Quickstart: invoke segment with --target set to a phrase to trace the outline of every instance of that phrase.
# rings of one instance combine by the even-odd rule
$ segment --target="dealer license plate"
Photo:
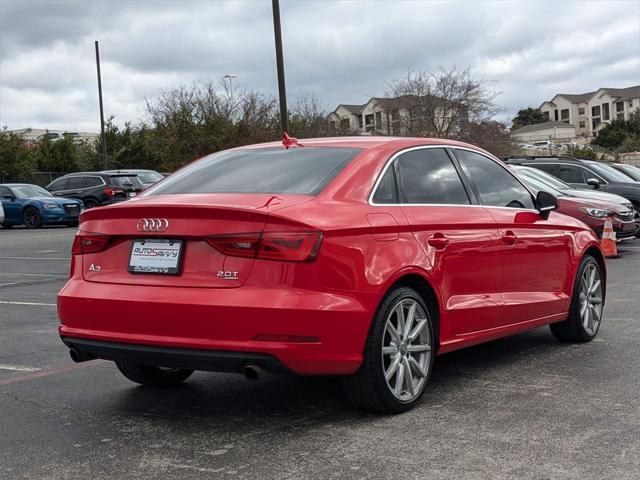
[[[155,274],[178,275],[180,271],[183,244],[182,240],[164,239],[133,240],[128,272],[138,274]]]

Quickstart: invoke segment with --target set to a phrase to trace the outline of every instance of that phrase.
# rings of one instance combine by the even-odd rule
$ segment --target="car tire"
[[[346,395],[355,405],[366,410],[379,413],[400,413],[410,410],[422,397],[429,379],[435,353],[432,316],[422,297],[410,287],[399,287],[393,289],[385,296],[374,317],[364,349],[362,365],[355,374],[344,379],[343,384]],[[401,309],[402,319],[399,313]]]
[[[136,383],[149,386],[162,387],[177,386],[193,374],[193,370],[168,368],[153,366],[140,365],[124,361],[117,361],[116,365],[120,372],[128,379]]]
[[[23,224],[29,229],[34,229],[41,228],[43,224],[42,216],[39,211],[35,208],[31,207],[27,207],[23,213]]]
[[[71,222],[66,225],[69,227],[74,227],[72,228],[78,227],[79,223],[80,222],[74,221],[76,222]]]
[[[591,341],[596,337],[601,324],[605,289],[604,278],[601,267],[595,258],[587,254],[582,260],[575,279],[569,315],[566,321],[550,324],[551,332],[558,341],[580,343]]]
[[[98,200],[89,198],[90,199],[87,199],[83,200],[83,202],[85,209],[88,209],[95,208],[100,206],[100,204]]]

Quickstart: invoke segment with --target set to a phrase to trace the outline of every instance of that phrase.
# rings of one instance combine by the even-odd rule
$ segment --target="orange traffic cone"
[[[611,218],[607,217],[605,220],[605,224],[603,229],[603,233],[601,239],[601,247],[605,257],[608,258],[616,258],[619,256],[617,252],[616,241],[616,235],[613,229],[612,224]]]

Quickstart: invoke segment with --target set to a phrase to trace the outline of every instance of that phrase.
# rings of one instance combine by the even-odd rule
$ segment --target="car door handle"
[[[507,231],[502,237],[503,242],[506,244],[510,245],[514,245],[517,241],[517,236],[511,231]]]
[[[436,233],[428,238],[427,244],[433,247],[437,250],[441,250],[445,248],[450,242],[450,240],[440,233]]]

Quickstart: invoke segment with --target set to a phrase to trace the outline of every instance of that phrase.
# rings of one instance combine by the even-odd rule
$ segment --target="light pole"
[[[274,28],[275,45],[278,82],[281,119],[281,125],[283,133],[288,133],[289,128],[288,121],[288,116],[286,96],[285,77],[281,31],[280,16],[279,0],[272,0],[272,5]]]
[[[100,66],[99,45],[97,39],[95,42],[95,52],[96,56],[97,76],[98,84],[99,104],[100,114],[101,128],[102,150],[105,171],[108,167],[107,162],[106,143],[105,128],[103,106],[101,74]]]

